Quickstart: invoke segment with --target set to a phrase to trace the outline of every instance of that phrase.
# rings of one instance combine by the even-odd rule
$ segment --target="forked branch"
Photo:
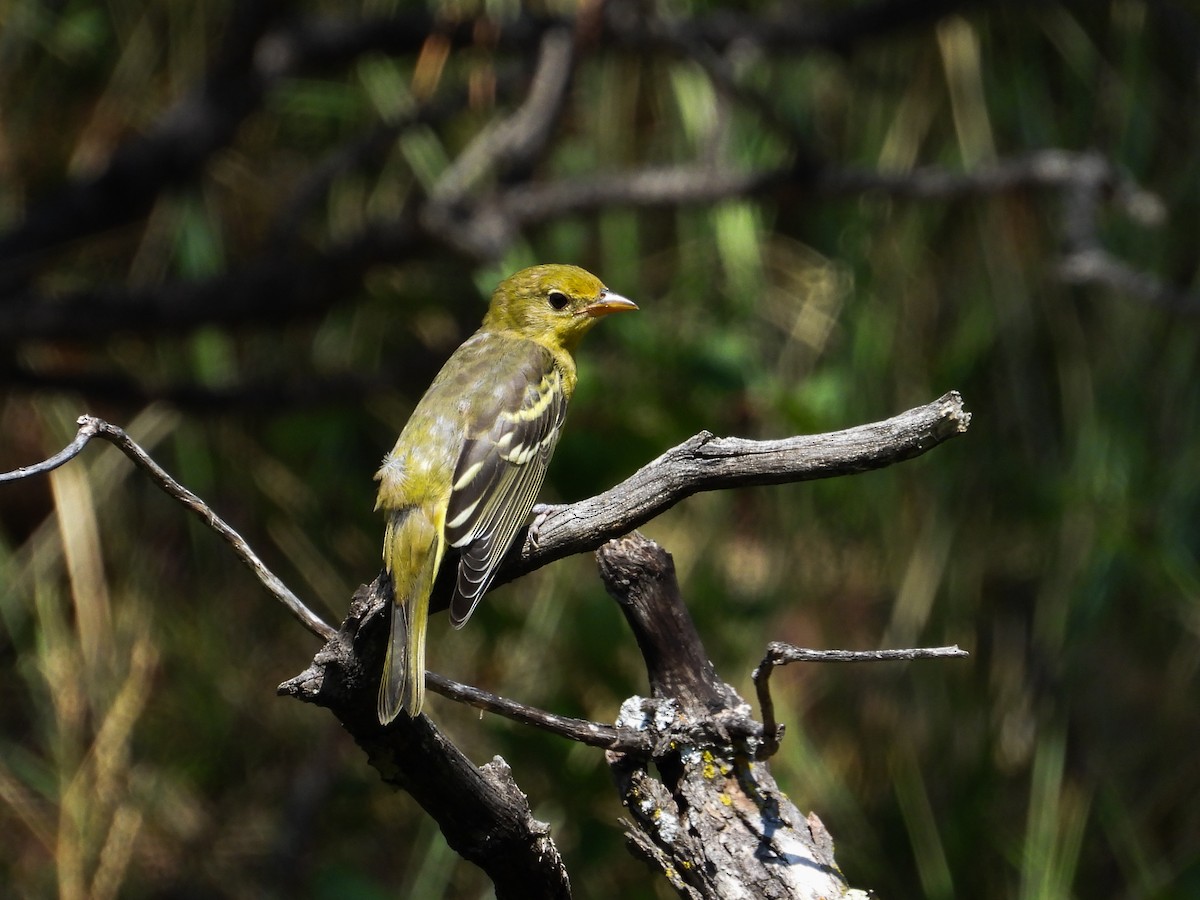
[[[638,538],[609,542],[600,558],[606,583],[623,604],[648,663],[656,697],[624,711],[616,727],[557,716],[430,675],[431,688],[459,700],[606,750],[627,799],[657,797],[664,812],[673,801],[644,768],[649,758],[690,771],[691,800],[712,809],[708,770],[680,751],[682,739],[699,751],[720,754],[723,796],[741,797],[730,811],[748,842],[765,840],[788,858],[801,847],[808,867],[754,868],[755,883],[785,885],[796,896],[821,896],[847,887],[833,862],[831,841],[816,817],[802,818],[757,761],[779,736],[763,678],[759,688],[769,726],[766,732],[713,670],[680,599],[666,554]],[[501,759],[479,768],[466,759],[426,717],[401,718],[385,729],[376,718],[374,701],[391,587],[384,575],[357,592],[343,626],[336,631],[314,614],[258,559],[245,540],[196,495],[178,483],[121,429],[93,416],[81,416],[77,435],[64,450],[41,463],[0,475],[0,483],[45,473],[75,458],[95,436],[113,443],[158,485],[224,538],[259,579],[309,630],[328,641],[305,672],[280,686],[279,692],[329,708],[364,749],[384,779],[406,789],[438,821],[451,847],[489,872],[500,898],[527,896],[534,885],[539,896],[566,897],[571,894],[565,868],[544,824],[537,821]],[[807,480],[879,468],[915,456],[966,430],[970,419],[957,392],[879,423],[828,434],[762,442],[700,434],[672,449],[606,493],[575,504],[544,509],[534,530],[511,555],[501,577],[509,580],[569,554],[599,547],[699,491]],[[677,846],[653,830],[658,820],[641,818],[633,843],[670,874],[674,862],[704,862],[708,844],[698,819],[686,827],[698,829]],[[715,881],[676,884],[687,896],[722,896]],[[684,716],[684,731],[659,716],[673,709]],[[771,666],[790,660],[789,651],[768,658]],[[756,858],[739,852],[720,865]]]

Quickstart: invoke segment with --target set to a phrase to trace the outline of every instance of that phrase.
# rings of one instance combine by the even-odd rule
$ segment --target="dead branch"
[[[238,559],[244,563],[267,589],[314,635],[327,640],[335,637],[336,631],[308,608],[260,559],[245,540],[199,497],[174,479],[122,429],[93,416],[83,414],[77,421],[80,428],[71,443],[57,454],[37,464],[0,474],[0,483],[47,473],[76,457],[93,438],[100,438],[112,444],[133,461],[161,489],[182,504],[230,545]]]
[[[952,391],[935,401],[880,422],[831,433],[763,441],[716,437],[704,431],[663,454],[615,487],[592,498],[567,505],[542,507],[535,535],[527,536],[519,552],[510,554],[496,581],[500,584],[568,555],[594,550],[608,540],[630,532],[696,492],[807,481],[872,470],[918,456],[946,440],[967,430],[970,420],[959,394]]]
[[[459,683],[436,673],[426,672],[426,684],[430,690],[459,703],[502,716],[516,722],[543,730],[566,739],[608,750],[619,750],[627,752],[647,751],[649,747],[644,737],[633,731],[601,723],[553,714],[491,693],[476,687]]]
[[[671,450],[610,491],[581,503],[543,510],[535,536],[510,553],[502,578],[509,580],[571,553],[593,548],[698,491],[754,484],[774,484],[872,469],[912,457],[965,430],[970,418],[953,392],[935,402],[880,423],[832,434],[772,441],[750,441],[702,434]],[[750,710],[716,677],[683,604],[644,603],[640,617],[654,626],[634,628],[650,670],[659,712],[681,702],[690,710],[714,709],[702,719],[690,718],[690,747],[705,746],[714,727],[726,742],[721,785],[740,798],[727,809],[748,833],[758,835],[784,860],[802,859],[811,862],[769,875],[823,888],[844,884],[831,865],[832,843],[817,819],[797,813],[754,757],[763,739],[763,728],[750,717]],[[383,575],[356,593],[349,617],[304,673],[280,685],[279,692],[330,709],[365,748],[384,777],[406,788],[445,829],[461,827],[453,800],[408,773],[425,773],[439,766],[439,739],[423,715],[414,721],[401,716],[384,732],[377,723],[374,698],[385,645],[386,611],[391,605],[391,586]],[[657,790],[639,761],[682,762],[658,752],[680,736],[679,729],[655,730],[653,712],[623,714],[614,729],[595,723],[554,721],[553,715],[455,686],[455,697],[594,746],[606,742],[627,800]],[[656,586],[632,575],[625,581],[620,566],[610,568],[605,577],[610,589],[637,598]],[[662,846],[635,840],[645,856],[662,861],[672,858]],[[431,606],[444,609],[450,577],[437,585]],[[699,862],[705,844],[693,841],[680,852]],[[447,686],[443,679],[428,678],[434,691]],[[491,873],[488,858],[472,858]],[[817,896],[812,891],[789,896]]]
[[[754,721],[747,706],[716,675],[678,593],[666,554],[638,537],[608,544],[600,558],[606,586],[623,602],[649,669],[654,700],[632,702],[615,727],[557,716],[430,675],[430,687],[453,698],[606,750],[633,814],[644,818],[631,839],[641,854],[663,866],[685,896],[722,897],[720,873],[737,863],[756,884],[783,884],[799,898],[846,886],[832,860],[832,843],[815,817],[802,818],[755,759],[765,741],[779,738]],[[348,617],[336,632],[315,615],[264,566],[242,538],[197,496],[174,480],[120,428],[85,414],[69,447],[43,462],[0,476],[0,483],[44,473],[76,457],[94,436],[112,442],[157,484],[231,544],[236,554],[309,630],[328,641],[306,671],[279,686],[279,692],[330,709],[363,748],[384,779],[407,790],[438,821],[451,847],[489,872],[499,897],[569,897],[567,874],[545,825],[535,820],[502,759],[477,769],[423,716],[379,726],[374,702],[392,588],[384,575],[355,593]],[[700,434],[671,450],[605,494],[573,505],[544,509],[535,534],[511,554],[502,576],[508,580],[568,554],[595,547],[698,491],[805,480],[877,468],[915,456],[966,430],[970,418],[956,392],[883,422],[825,435],[757,441]],[[704,856],[711,845],[694,810],[724,811],[727,826],[794,866],[769,865],[748,845],[725,844],[722,858]],[[680,769],[673,820],[660,818],[669,796],[644,768],[648,760]],[[688,829],[689,838],[674,844],[662,827],[670,820]],[[716,753],[717,767],[698,769],[692,750]],[[684,879],[683,862],[701,866]],[[649,578],[646,567],[653,560],[658,575]]]
[[[833,841],[816,815],[803,815],[776,784],[766,764],[755,760],[762,730],[750,715],[749,706],[715,674],[681,597],[669,553],[637,534],[607,543],[596,555],[602,578],[631,626],[650,673],[651,698],[631,698],[624,703],[617,724],[640,729],[650,736],[655,749],[649,754],[608,751],[607,759],[632,820],[625,823],[630,849],[664,874],[680,896],[690,900],[759,897],[816,899],[866,895],[851,891],[834,858]]]
[[[773,702],[769,687],[770,676],[775,667],[798,662],[856,662],[901,661],[929,658],[960,658],[970,656],[956,645],[945,647],[853,651],[840,649],[818,650],[798,647],[781,642],[771,642],[764,658],[752,674],[763,720],[763,740],[757,750],[757,759],[766,760],[777,752],[785,730],[784,726],[776,722]]]
[[[498,898],[521,900],[529,897],[570,898],[569,878],[546,824],[533,818],[527,799],[514,782],[507,764],[499,757],[478,768],[423,714],[413,719],[402,716],[386,728],[378,723],[375,699],[387,633],[387,619],[380,611],[391,603],[391,583],[381,578],[355,592],[346,620],[304,672],[279,686],[278,693],[330,709],[362,749],[383,780],[406,791],[436,820],[450,846],[465,859],[481,867],[492,880]]]
[[[494,259],[524,232],[564,218],[614,208],[675,208],[704,205],[739,197],[789,199],[846,197],[873,193],[907,199],[951,201],[1027,189],[1063,195],[1065,246],[1057,271],[1070,283],[1102,284],[1179,312],[1200,311],[1199,299],[1121,261],[1105,249],[1098,238],[1101,201],[1111,202],[1136,221],[1153,225],[1164,216],[1161,200],[1137,186],[1099,155],[1049,149],[964,172],[928,167],[893,173],[823,164],[808,160],[788,168],[744,171],[699,164],[636,169],[570,180],[522,181],[470,195],[463,185],[477,179],[482,160],[454,178],[453,203],[435,196],[414,204],[396,219],[367,226],[357,235],[321,251],[306,253],[301,263],[271,251],[215,278],[136,291],[108,287],[66,294],[53,301],[22,290],[9,296],[9,313],[0,323],[0,342],[40,337],[88,337],[118,329],[135,332],[174,332],[216,322],[231,324],[272,321],[285,312],[268,298],[279,298],[289,317],[320,314],[346,300],[345,281],[359,276],[368,265],[414,258],[440,247],[478,262]],[[562,82],[551,82],[510,121],[531,117],[544,129],[555,113]],[[504,154],[525,158],[539,145],[515,141],[509,128],[499,128],[500,137],[483,136],[475,146],[505,146]],[[552,40],[543,59],[557,73],[562,51]]]
[[[932,403],[918,407],[884,421],[832,433],[767,441],[716,437],[704,431],[672,449],[608,491],[587,500],[563,506],[541,506],[535,535],[516,542],[494,583],[498,586],[571,554],[594,550],[606,541],[638,527],[692,494],[702,491],[813,480],[874,469],[917,456],[949,438],[966,431],[970,419],[957,392],[950,392]],[[336,633],[263,565],[246,542],[201,499],[173,479],[120,428],[86,414],[78,419],[79,431],[69,446],[48,460],[0,475],[0,483],[45,473],[77,456],[94,436],[115,444],[166,492],[190,509],[232,546],[236,554],[311,633],[327,641]],[[441,579],[432,599],[432,609],[446,608],[448,579]]]

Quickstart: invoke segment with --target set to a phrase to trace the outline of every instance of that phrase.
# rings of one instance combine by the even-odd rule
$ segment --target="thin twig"
[[[510,719],[590,746],[627,753],[649,752],[652,746],[647,738],[630,729],[620,728],[587,720],[562,716],[522,704],[475,687],[457,682],[433,672],[426,672],[426,683],[429,689],[459,703],[497,714]]]
[[[122,429],[94,416],[84,415],[77,420],[79,430],[73,441],[58,454],[40,463],[0,475],[1,483],[48,472],[77,456],[94,436],[111,443],[123,452],[163,490],[190,510],[232,547],[236,555],[256,576],[263,585],[313,634],[325,640],[333,638],[338,632],[309,609],[259,558],[244,539],[195,494],[177,482],[160,466]]]
[[[763,740],[756,757],[763,761],[777,752],[784,732],[784,726],[776,722],[773,701],[769,688],[770,675],[774,668],[796,662],[864,662],[910,660],[929,658],[966,658],[970,654],[956,645],[939,647],[856,651],[836,649],[832,650],[818,650],[798,647],[781,642],[773,642],[768,645],[766,656],[752,674],[763,720]]]
[[[81,427],[74,439],[63,450],[51,457],[38,463],[24,467],[20,467],[12,471],[0,473],[0,483],[10,482],[37,475],[48,473],[69,461],[79,454],[94,435],[96,431]]]

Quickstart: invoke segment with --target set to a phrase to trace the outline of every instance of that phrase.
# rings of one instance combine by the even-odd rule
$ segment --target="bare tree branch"
[[[752,674],[763,720],[763,740],[757,751],[756,759],[766,760],[777,752],[785,730],[783,725],[776,722],[773,702],[769,687],[770,676],[775,667],[797,662],[852,662],[905,661],[929,658],[961,658],[970,656],[956,645],[943,647],[855,651],[837,649],[831,650],[817,650],[798,647],[780,642],[772,642],[768,647],[767,654]]]
[[[765,739],[762,727],[748,716],[748,707],[715,675],[671,577],[646,580],[612,556],[613,543],[601,560],[606,585],[623,602],[647,661],[655,696],[683,711],[680,724],[658,715],[675,707],[629,706],[616,728],[539,711],[430,674],[430,687],[453,698],[609,751],[610,762],[641,829],[630,837],[650,859],[702,862],[713,853],[702,821],[688,811],[711,808],[713,776],[697,767],[701,749],[719,748],[722,792],[747,791],[747,801],[770,797],[770,808],[747,806],[737,815],[738,833],[816,867],[754,868],[754,881],[782,879],[808,897],[845,884],[832,859],[832,844],[818,820],[801,817],[763,769],[745,768]],[[115,444],[158,484],[231,544],[236,554],[309,630],[327,640],[306,671],[281,685],[278,692],[330,708],[365,750],[384,778],[408,790],[439,822],[452,848],[489,871],[499,898],[522,897],[539,884],[539,895],[564,898],[571,894],[565,868],[544,824],[535,820],[502,759],[477,769],[423,716],[379,726],[374,702],[392,588],[385,574],[357,592],[343,626],[335,631],[304,606],[262,563],[245,542],[199,498],[170,477],[123,430],[92,416],[81,416],[78,435],[66,449],[46,461],[0,477],[0,482],[41,474],[76,457],[94,436]],[[615,530],[626,530],[697,491],[757,484],[772,484],[867,470],[915,456],[967,428],[969,419],[956,392],[884,422],[822,436],[754,441],[701,434],[667,453],[606,494],[578,504],[544,511],[536,532],[504,572],[505,579],[605,540]],[[690,838],[677,844],[653,840],[647,827],[657,820],[631,798],[660,795],[644,766],[650,758],[662,766],[680,766],[687,803],[671,815],[687,818]],[[717,867],[748,864],[760,856],[730,844]],[[658,603],[667,588],[674,601]],[[719,880],[703,887],[717,892]],[[768,739],[779,738],[774,725]]]
[[[258,107],[271,88],[287,75],[340,68],[371,51],[404,56],[418,51],[431,34],[443,34],[454,48],[476,45],[480,26],[486,24],[496,48],[505,52],[529,50],[549,31],[572,31],[576,21],[526,13],[505,22],[482,17],[443,21],[423,12],[405,12],[386,17],[346,19],[319,15],[282,21],[283,6],[266,0],[247,0],[237,6],[225,40],[202,82],[171,108],[146,133],[123,144],[99,173],[67,182],[57,192],[34,204],[22,223],[0,236],[0,261],[5,261],[0,299],[19,298],[21,283],[45,252],[86,235],[99,233],[142,218],[163,189],[197,179],[214,152],[227,145],[244,119]],[[750,14],[713,14],[694,23],[677,23],[669,36],[645,33],[631,4],[605,4],[599,29],[589,29],[591,51],[604,47],[635,49],[661,45],[663,41],[701,43],[719,50],[738,42],[771,50],[806,50],[816,46],[847,47],[856,39],[934,19],[965,3],[891,0],[846,14],[791,16],[767,23]]]
[[[954,171],[937,165],[893,172],[807,161],[791,167],[753,171],[742,171],[705,165],[677,165],[628,171],[586,179],[528,184],[515,187],[496,201],[527,225],[540,224],[548,219],[611,207],[671,207],[708,204],[737,197],[773,194],[783,188],[827,198],[873,193],[918,200],[955,200],[1027,189],[1065,191],[1084,184],[1088,189],[1105,188],[1125,212],[1150,225],[1162,220],[1162,205],[1158,199],[1119,174],[1108,162],[1093,154],[1049,149],[964,171]]]
[[[304,672],[280,685],[277,693],[329,709],[350,733],[385,781],[407,791],[437,822],[451,848],[489,874],[499,898],[518,900],[530,897],[568,898],[571,892],[566,870],[546,824],[533,818],[527,799],[515,784],[507,764],[500,758],[477,768],[425,715],[398,718],[388,726],[381,726],[377,719],[376,698],[387,633],[387,620],[381,611],[391,606],[391,582],[382,577],[355,592],[346,619]],[[435,678],[428,682],[435,689],[446,686],[446,680]]]
[[[763,739],[762,728],[717,678],[681,604],[664,607],[639,602],[639,619],[655,627],[634,629],[649,665],[656,699],[624,710],[616,728],[561,718],[427,674],[427,682],[433,690],[594,746],[608,745],[610,763],[634,815],[645,815],[633,841],[650,860],[667,861],[676,857],[647,835],[657,806],[639,807],[631,798],[667,797],[644,769],[649,759],[688,771],[689,799],[700,803],[703,774],[694,764],[702,755],[683,752],[719,741],[729,765],[718,766],[726,795],[741,797],[750,783],[756,787],[745,796],[771,801],[761,806],[737,804],[734,808],[740,833],[759,835],[765,845],[819,861],[815,870],[791,868],[768,877],[795,878],[810,876],[826,888],[839,877],[832,865],[832,843],[819,820],[796,812],[757,762],[746,768]],[[721,440],[703,433],[668,452],[614,489],[588,501],[543,511],[534,537],[512,552],[501,577],[510,579],[568,554],[592,548],[697,491],[751,484],[770,484],[865,470],[912,457],[966,429],[970,418],[954,393],[883,423],[828,435],[772,441]],[[456,805],[466,802],[430,788],[426,777],[413,775],[448,765],[440,760],[439,739],[423,715],[414,721],[402,716],[384,731],[377,723],[374,700],[384,650],[392,588],[385,574],[357,592],[346,621],[304,672],[280,686],[279,692],[332,710],[370,755],[384,776],[407,788],[450,835],[472,847],[479,821],[472,820],[466,834]],[[617,566],[604,575],[611,590],[646,599],[656,583],[625,584]],[[454,567],[445,565],[431,604],[444,609]],[[679,843],[680,859],[700,860],[708,843],[694,838]],[[681,703],[691,711],[712,706],[720,713],[688,714],[682,724],[671,719],[671,703]],[[484,848],[474,860],[491,873],[496,861]],[[470,770],[450,767],[439,777],[476,778]]]
[[[301,262],[270,253],[216,278],[150,290],[99,289],[61,296],[51,303],[39,295],[23,293],[0,323],[0,343],[35,337],[88,337],[117,330],[132,332],[176,332],[215,322],[231,324],[275,321],[281,316],[318,315],[349,298],[344,286],[372,264],[415,258],[438,247],[478,260],[491,259],[506,250],[519,233],[566,217],[612,208],[672,208],[713,203],[737,197],[842,196],[876,193],[916,200],[954,200],[1024,189],[1050,190],[1076,199],[1066,204],[1067,247],[1061,273],[1068,281],[1105,284],[1186,313],[1200,308],[1200,301],[1122,263],[1103,250],[1097,238],[1099,198],[1108,197],[1134,219],[1152,225],[1163,217],[1161,201],[1122,176],[1098,155],[1046,150],[961,173],[931,166],[897,173],[805,163],[789,168],[744,172],[706,165],[682,165],[635,170],[564,181],[523,181],[474,199],[459,194],[452,206],[436,199],[420,203],[392,221],[373,224],[354,237],[321,252],[307,253]],[[549,117],[549,87],[539,97],[539,115]]]
[[[705,431],[672,449],[608,491],[587,500],[564,506],[542,506],[535,524],[509,554],[494,583],[501,584],[566,556],[595,549],[608,540],[629,532],[694,493],[727,488],[796,482],[872,470],[919,455],[967,429],[970,419],[957,392],[950,392],[932,403],[918,407],[884,421],[827,434],[768,441],[715,437]],[[328,641],[336,632],[306,607],[255,555],[244,540],[198,497],[171,478],[123,430],[91,415],[79,417],[79,432],[72,444],[47,461],[0,475],[0,483],[47,472],[76,456],[93,436],[113,442],[169,494],[184,504],[224,538],[264,585],[314,634]],[[430,603],[434,610],[445,608],[452,566],[446,565]]]
[[[650,749],[646,740],[633,731],[590,721],[557,715],[504,698],[478,688],[460,683],[432,672],[426,672],[426,684],[429,689],[456,702],[500,715],[522,724],[532,726],[567,739],[608,750],[618,750],[624,752],[644,752]]]
[[[831,433],[764,441],[716,437],[704,431],[663,454],[615,487],[592,498],[568,505],[539,507],[539,518],[518,552],[511,552],[496,581],[500,584],[566,556],[595,549],[608,540],[628,533],[692,494],[708,490],[799,482],[871,470],[917,456],[969,428],[970,416],[957,392],[949,392],[938,400],[877,423]]]
[[[160,466],[122,429],[93,416],[83,414],[77,421],[79,429],[75,438],[64,450],[39,464],[0,474],[1,483],[48,472],[76,457],[92,439],[97,437],[112,443],[150,477],[162,490],[182,504],[231,546],[235,554],[255,575],[262,584],[313,634],[325,640],[333,638],[338,633],[314,613],[265,565],[243,538],[194,493],[177,482]]]
[[[48,473],[76,457],[83,449],[96,432],[92,428],[81,427],[72,441],[60,452],[40,462],[27,466],[19,467],[12,471],[0,473],[0,483],[15,481],[34,476]]]
[[[535,527],[514,546],[496,579],[497,586],[566,556],[595,549],[606,541],[634,529],[694,493],[733,487],[787,483],[828,477],[878,468],[916,456],[968,428],[970,419],[957,392],[951,392],[936,401],[878,423],[827,434],[766,441],[716,437],[704,432],[668,451],[617,486],[593,498],[564,506],[540,507]],[[78,419],[79,433],[68,447],[46,461],[0,475],[1,483],[48,472],[77,456],[92,437],[100,437],[119,447],[165,491],[189,508],[233,547],[236,554],[311,633],[328,641],[336,632],[310,610],[259,559],[244,540],[197,496],[174,480],[120,428],[86,414]],[[446,607],[451,566],[445,566],[431,603],[434,610]]]
[[[1064,240],[1064,251],[1056,269],[1058,277],[1065,283],[1082,286],[1103,287],[1140,301],[1175,313],[1190,314],[1200,312],[1200,296],[1172,286],[1150,273],[1136,269],[1114,255],[1104,247],[1100,234],[1101,218],[1106,201],[1116,203],[1130,217],[1145,224],[1159,224],[1166,216],[1161,200],[1124,179],[1116,177],[1111,163],[1098,153],[1081,154],[1074,160],[1073,175],[1064,185],[1061,217]]]
[[[651,698],[631,698],[624,703],[617,724],[640,729],[653,739],[652,754],[606,753],[609,765],[633,821],[625,826],[631,848],[662,872],[682,898],[733,900],[748,897],[784,897],[802,900],[865,895],[851,891],[834,858],[832,839],[816,817],[803,815],[776,784],[766,763],[752,762],[762,729],[749,715],[749,706],[717,675],[681,597],[670,554],[637,533],[606,544],[597,554],[601,576],[633,631],[650,674]]]

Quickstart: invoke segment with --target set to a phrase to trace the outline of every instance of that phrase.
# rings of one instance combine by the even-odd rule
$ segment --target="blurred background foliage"
[[[973,652],[968,662],[790,668],[773,680],[788,735],[773,765],[782,787],[829,826],[850,882],[894,898],[1200,897],[1200,494],[1197,318],[1129,291],[1061,281],[1062,196],[1037,188],[924,200],[881,191],[763,191],[706,202],[611,205],[539,221],[480,253],[397,227],[483,129],[521,103],[544,24],[577,19],[578,66],[544,154],[483,184],[485,192],[696,161],[729,171],[851,166],[903,176],[927,165],[964,173],[1041,149],[1096,150],[1164,204],[1157,227],[1105,208],[1099,234],[1112,253],[1183,292],[1195,290],[1200,179],[1200,12],[1185,2],[771,4],[734,12],[714,2],[552,4],[529,11],[513,3],[318,3],[8,0],[0,4],[0,470],[30,463],[64,446],[84,410],[122,424],[174,475],[208,501],[329,621],[339,621],[354,587],[376,575],[381,535],[370,476],[441,360],[474,328],[497,279],[531,261],[576,261],[643,308],[597,331],[582,352],[580,388],[543,496],[568,501],[599,492],[698,429],[764,438],[832,430],[886,417],[957,388],[974,415],[970,433],[911,463],[847,479],[694,497],[643,529],[673,553],[689,603],[718,670],[743,693],[768,640],[847,649],[958,643]],[[328,714],[274,697],[274,685],[302,670],[317,647],[215,539],[108,447],[95,447],[51,476],[0,488],[0,894],[34,897],[485,897],[489,883],[452,853],[414,802],[385,788]],[[569,559],[494,593],[463,632],[432,623],[431,668],[559,713],[612,721],[623,698],[646,687],[637,651],[587,558]],[[626,853],[602,754],[431,698],[429,712],[478,763],[501,753],[560,845],[579,897],[667,898],[667,886]],[[103,182],[120,153],[180,122],[193,128],[165,154],[134,154],[123,181]],[[629,22],[690,30],[688,41],[633,41],[613,23]],[[231,117],[191,120],[180,111],[202,94]],[[70,204],[104,184],[99,202]]]

